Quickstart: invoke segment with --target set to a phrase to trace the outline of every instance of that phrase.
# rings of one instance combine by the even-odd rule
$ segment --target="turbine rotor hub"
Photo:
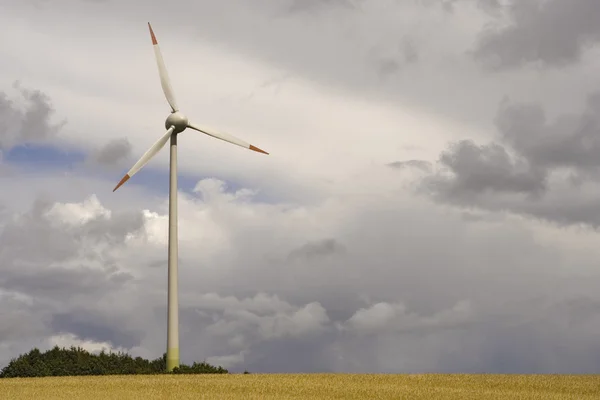
[[[179,133],[186,129],[188,123],[188,119],[185,115],[178,111],[170,114],[165,121],[165,126],[167,130],[172,126],[176,127],[172,133]]]

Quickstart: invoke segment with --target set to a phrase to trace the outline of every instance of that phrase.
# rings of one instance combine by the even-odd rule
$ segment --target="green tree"
[[[60,348],[56,346],[45,353],[34,347],[30,352],[11,360],[7,366],[0,370],[0,378],[22,377],[97,375],[153,374],[166,374],[166,353],[161,357],[151,361],[138,357],[134,358],[123,352],[115,353],[102,351],[98,354],[93,354],[80,347]],[[182,364],[172,372],[178,374],[228,374],[227,370],[219,366],[213,366],[205,362],[199,363],[194,362],[191,366]]]

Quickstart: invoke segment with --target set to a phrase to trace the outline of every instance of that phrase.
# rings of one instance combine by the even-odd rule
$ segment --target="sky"
[[[34,347],[81,346],[93,352],[104,348],[149,358],[161,357],[166,348],[168,150],[164,149],[118,191],[111,190],[144,152],[161,136],[170,110],[162,92],[146,22],[152,22],[180,107],[193,122],[219,128],[271,153],[264,156],[189,130],[179,135],[180,342],[182,363],[205,360],[234,372],[515,373],[600,373],[600,273],[599,269],[600,183],[600,2],[593,0],[255,0],[145,2],[106,0],[24,0],[0,4],[0,339],[0,366]]]

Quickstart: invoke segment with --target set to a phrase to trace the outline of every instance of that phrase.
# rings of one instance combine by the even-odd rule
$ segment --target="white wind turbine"
[[[160,49],[150,23],[148,24],[157,63],[162,87],[167,100],[173,112],[167,117],[165,124],[167,131],[139,160],[120,181],[113,190],[115,191],[136,173],[155,155],[165,146],[166,142],[170,139],[170,175],[169,198],[168,266],[168,317],[167,340],[167,372],[179,366],[180,355],[179,350],[178,315],[178,241],[177,230],[178,226],[177,219],[177,134],[189,128],[236,145],[255,151],[266,154],[268,153],[228,134],[191,123],[185,115],[179,111],[170,83]]]

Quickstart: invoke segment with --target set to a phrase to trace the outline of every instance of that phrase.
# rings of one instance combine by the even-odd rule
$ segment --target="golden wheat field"
[[[0,399],[70,399],[178,399],[482,399],[600,399],[600,376],[534,375],[441,375],[433,374],[415,375],[344,374],[252,374],[248,375],[194,375],[66,377],[0,379]]]

